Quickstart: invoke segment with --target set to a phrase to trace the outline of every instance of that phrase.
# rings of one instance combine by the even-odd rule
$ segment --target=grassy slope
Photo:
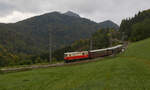
[[[131,44],[126,52],[122,54],[115,58],[107,58],[103,60],[97,62],[87,63],[78,65],[59,67],[49,68],[45,69],[41,69],[29,71],[13,73],[4,74],[0,75],[0,90],[141,90],[145,89],[149,90],[150,88],[150,39],[148,39],[143,41]]]

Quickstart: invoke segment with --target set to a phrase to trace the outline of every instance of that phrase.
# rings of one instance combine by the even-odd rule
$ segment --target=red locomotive
[[[64,53],[64,59],[66,63],[71,62],[69,61],[74,61],[84,59],[89,59],[94,58],[107,56],[121,52],[123,48],[123,45],[118,45],[116,46],[103,49],[92,50],[88,51],[74,52],[72,52]]]

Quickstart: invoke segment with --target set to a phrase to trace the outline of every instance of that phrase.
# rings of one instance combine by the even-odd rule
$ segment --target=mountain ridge
[[[75,17],[80,18],[80,15],[77,14],[71,11],[66,11],[68,12],[64,13],[64,15],[72,16]]]
[[[100,29],[99,25],[95,22],[85,18],[78,18],[70,16],[65,15],[60,13],[61,12],[50,12],[52,13],[48,13],[41,15],[32,17],[15,23],[7,24],[0,24],[0,44],[7,47],[10,51],[20,52],[33,53],[39,52],[43,52],[48,51],[49,41],[49,32],[52,31],[53,44],[53,48],[58,49],[56,48],[61,48],[72,43],[77,40],[89,38],[92,34],[93,33]]]
[[[119,26],[117,24],[110,20],[105,20],[107,21],[100,22],[98,23],[100,27],[105,28],[113,28],[118,30],[119,28]]]

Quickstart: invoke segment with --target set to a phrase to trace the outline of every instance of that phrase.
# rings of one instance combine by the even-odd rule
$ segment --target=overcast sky
[[[63,13],[67,11],[72,11],[79,14],[79,15],[83,17],[88,18],[97,22],[101,22],[105,20],[111,20],[118,24],[120,24],[122,19],[129,17],[133,17],[134,15],[140,11],[148,9],[150,9],[150,0],[0,0],[0,22],[6,23],[15,22],[28,18],[33,16],[51,12],[54,11],[59,11]]]

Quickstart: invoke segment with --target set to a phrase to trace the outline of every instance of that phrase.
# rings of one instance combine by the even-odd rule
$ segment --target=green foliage
[[[109,32],[109,28],[107,31],[107,29],[105,30],[101,30],[97,31],[94,35],[93,33],[92,39],[93,45],[93,49],[98,49],[108,47],[110,45],[109,40],[110,37],[108,36]]]
[[[131,40],[133,41],[137,41],[142,40],[146,38],[150,37],[150,19],[145,19],[143,22],[137,23],[132,26],[132,30],[133,30],[131,34]]]
[[[19,63],[19,65],[29,65],[33,64],[32,60],[20,60]],[[35,61],[35,63],[36,63],[36,62]]]
[[[149,32],[150,21],[149,23],[150,19],[150,10],[146,10],[142,12],[140,12],[132,18],[122,20],[122,22],[120,26],[120,32],[124,33],[125,40],[137,41],[145,39],[149,37],[150,37]]]
[[[16,55],[12,55],[14,54],[8,52],[4,47],[0,45],[0,67],[3,66],[5,66],[12,65],[18,61],[18,57]]]
[[[83,39],[76,41],[71,45],[72,49],[72,51],[82,51],[89,50],[89,44],[90,40],[88,39]]]
[[[54,58],[58,60],[58,61],[63,60],[64,60],[64,53],[73,51],[71,47],[72,46],[68,46],[66,47],[65,47],[61,49],[55,50],[52,55],[53,57]]]
[[[45,53],[43,53],[39,55],[31,55],[19,54],[15,54],[10,52],[2,46],[0,44],[0,67],[10,66],[21,65],[27,65],[39,63],[48,62],[49,58]]]

